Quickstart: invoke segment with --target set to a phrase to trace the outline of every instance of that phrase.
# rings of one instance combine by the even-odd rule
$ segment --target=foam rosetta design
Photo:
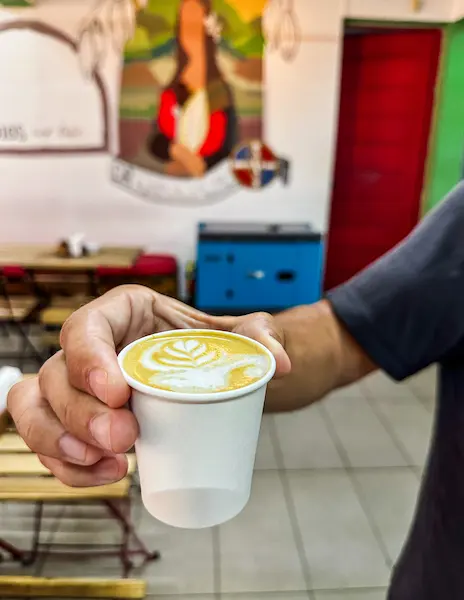
[[[231,354],[216,345],[197,339],[189,338],[156,342],[141,354],[140,361],[143,368],[151,372],[149,383],[153,386],[180,392],[217,392],[244,386],[263,377],[269,369],[268,360],[266,356],[258,354]]]

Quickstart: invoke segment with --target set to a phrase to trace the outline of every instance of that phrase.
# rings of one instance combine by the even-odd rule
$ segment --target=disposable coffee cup
[[[135,446],[143,503],[148,512],[157,519],[174,527],[192,529],[212,527],[230,520],[241,512],[249,500],[254,466],[267,385],[274,375],[276,364],[272,353],[261,344],[243,336],[226,332],[212,332],[208,330],[187,330],[191,335],[214,334],[251,343],[258,355],[266,357],[269,367],[260,379],[237,389],[203,393],[188,393],[156,388],[141,382],[126,372],[123,361],[132,348],[143,341],[164,337],[180,332],[164,332],[136,340],[119,354],[119,363],[126,380],[132,389],[131,408],[139,423],[140,434]]]

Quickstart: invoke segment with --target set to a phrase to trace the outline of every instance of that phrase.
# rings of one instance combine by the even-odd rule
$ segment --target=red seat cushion
[[[147,254],[145,255],[141,255],[135,264],[134,269],[137,274],[144,275],[152,275],[156,276],[175,275],[177,272],[177,261],[173,256],[165,255],[151,255]]]
[[[8,267],[3,267],[1,270],[4,276],[10,279],[20,279],[25,278],[26,274],[25,270],[23,268],[16,266],[6,266]]]
[[[153,255],[145,254],[140,256],[132,267],[126,268],[111,268],[102,267],[97,270],[97,274],[102,277],[119,277],[142,276],[158,276],[175,275],[177,272],[177,262],[175,257],[167,255]]]

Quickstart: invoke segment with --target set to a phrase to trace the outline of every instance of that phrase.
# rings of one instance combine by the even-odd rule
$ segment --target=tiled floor
[[[381,374],[375,374],[360,384],[335,393],[322,404],[292,415],[265,416],[257,459],[252,499],[240,517],[214,530],[191,532],[171,529],[155,522],[139,504],[134,509],[140,533],[150,546],[161,550],[163,559],[138,573],[148,579],[150,598],[186,600],[385,600],[390,571],[403,543],[413,513],[421,472],[426,456],[433,416],[436,370],[431,369],[399,386]],[[110,541],[118,535],[117,526],[101,518],[98,508],[49,509],[46,524],[47,542],[78,543]],[[81,575],[119,576],[118,563],[114,559],[74,561],[45,555],[36,567],[27,571],[48,576]],[[0,509],[0,536],[23,541],[31,524],[31,508],[24,506],[3,505]],[[0,574],[12,572],[12,568],[0,564]]]

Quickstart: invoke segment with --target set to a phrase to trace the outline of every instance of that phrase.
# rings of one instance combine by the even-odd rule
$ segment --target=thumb
[[[98,311],[87,311],[82,309],[75,313],[65,324],[61,334],[61,344],[65,358],[69,383],[74,387],[95,397],[112,408],[118,408],[124,406],[130,397],[130,389],[123,376],[117,360],[117,354],[111,326],[105,316]]]
[[[240,317],[213,317],[211,324],[214,328],[229,331],[243,335],[263,344],[274,355],[276,362],[276,376],[279,377],[286,375],[291,372],[291,361],[285,349],[285,337],[283,329],[279,326],[275,318],[271,315],[267,313],[256,313]]]

